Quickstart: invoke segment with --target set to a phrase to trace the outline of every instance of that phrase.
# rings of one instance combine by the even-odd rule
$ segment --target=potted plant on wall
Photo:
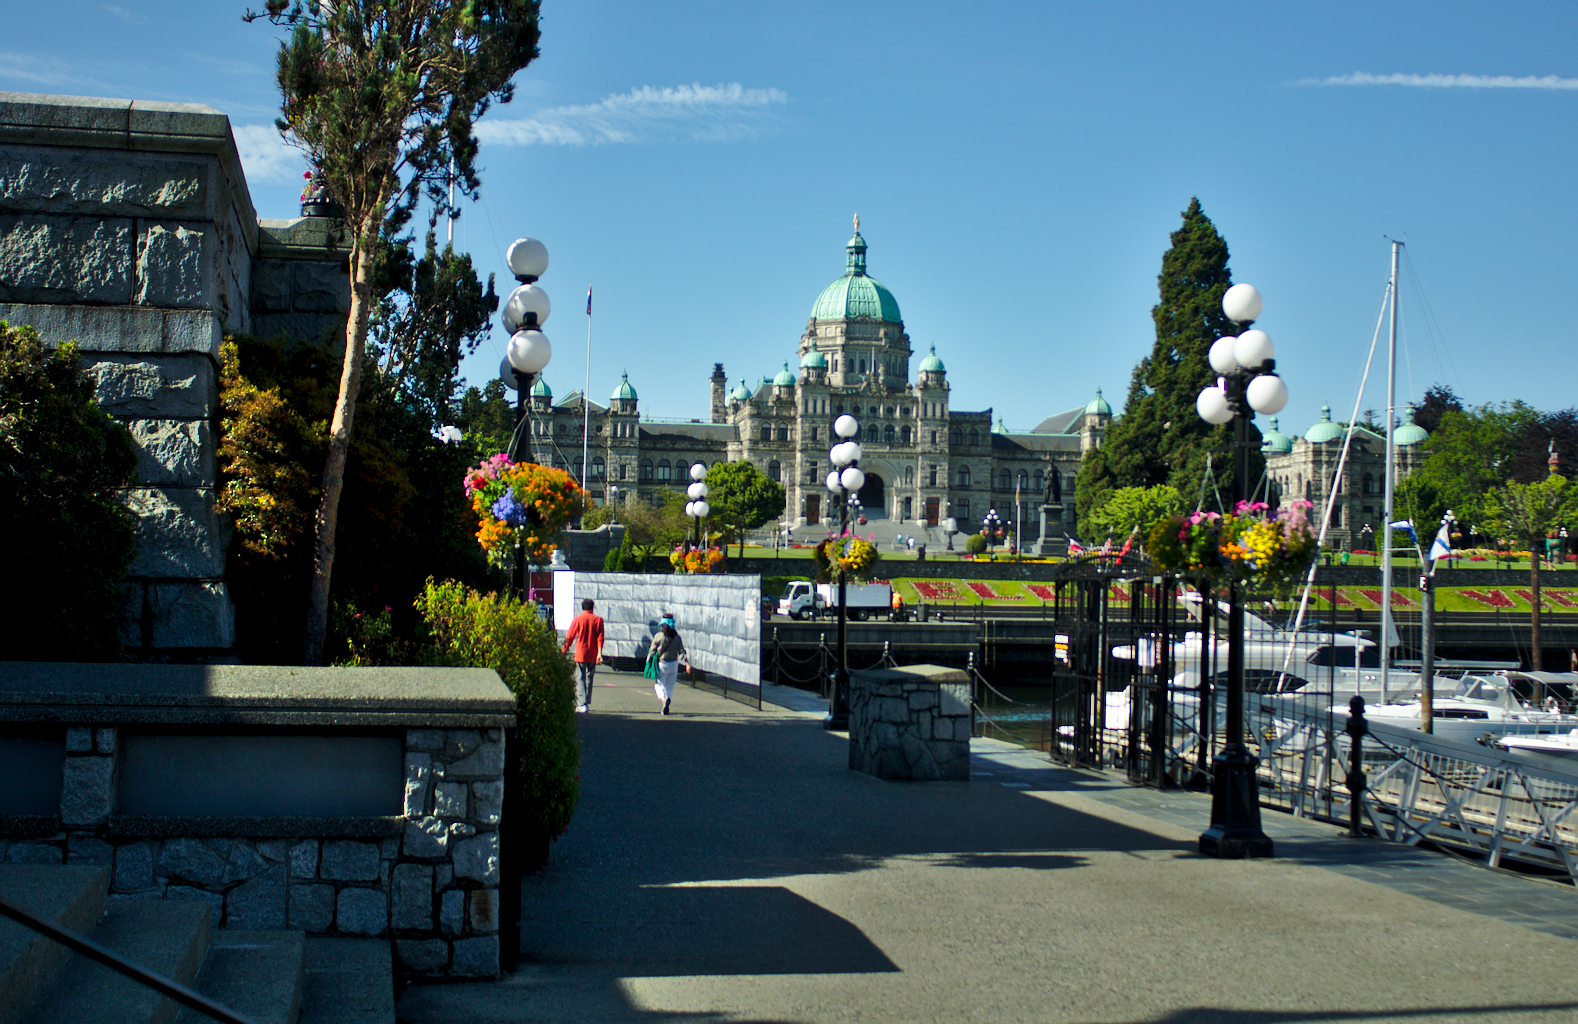
[[[315,169],[304,173],[305,182],[300,198],[300,209],[302,217],[320,217],[343,218],[344,214],[342,207],[330,197],[325,183],[320,173]]]

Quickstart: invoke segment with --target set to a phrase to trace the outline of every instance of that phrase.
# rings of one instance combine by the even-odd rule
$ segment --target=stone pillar
[[[969,780],[969,748],[972,732],[972,714],[969,677],[964,670],[932,665],[852,672],[849,688],[849,768],[884,779],[930,780]]]

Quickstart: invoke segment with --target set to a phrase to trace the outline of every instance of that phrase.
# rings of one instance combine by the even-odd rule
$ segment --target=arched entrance
[[[887,518],[885,482],[882,477],[868,471],[865,475],[865,482],[858,495],[864,514],[867,518]]]

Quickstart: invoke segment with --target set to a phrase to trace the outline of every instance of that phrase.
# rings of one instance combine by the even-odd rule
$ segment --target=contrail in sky
[[[659,88],[645,86],[604,98],[596,103],[549,108],[523,119],[483,120],[476,125],[476,134],[481,142],[505,145],[576,145],[643,142],[680,138],[696,141],[731,141],[754,137],[766,128],[773,108],[789,102],[786,92],[775,88],[747,88],[738,83],[705,86],[697,84]]]
[[[1324,78],[1310,78],[1297,81],[1295,85],[1350,86],[1393,85],[1424,88],[1578,90],[1578,78],[1563,78],[1555,75],[1537,76],[1496,76],[1461,74],[1391,74],[1379,75],[1361,72]]]

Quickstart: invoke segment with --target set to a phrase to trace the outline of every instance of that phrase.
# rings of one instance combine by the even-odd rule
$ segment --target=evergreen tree
[[[422,199],[452,214],[446,195],[451,183],[469,198],[480,188],[475,165],[478,145],[471,128],[495,100],[507,103],[513,96],[512,77],[538,56],[538,0],[434,0],[421,4],[371,0],[343,0],[323,4],[302,0],[266,0],[263,14],[248,12],[247,20],[263,17],[291,32],[279,51],[277,77],[282,95],[281,133],[308,152],[318,179],[343,210],[350,244],[351,297],[345,348],[315,524],[315,560],[303,646],[303,661],[315,665],[323,660],[340,501],[363,370],[380,240],[398,230]]]
[[[1216,493],[1229,503],[1233,484],[1232,425],[1214,427],[1202,421],[1196,410],[1197,395],[1216,378],[1206,358],[1213,341],[1248,327],[1231,323],[1221,311],[1221,298],[1231,284],[1227,245],[1195,198],[1184,213],[1182,227],[1173,233],[1158,280],[1161,301],[1151,310],[1157,336],[1152,352],[1134,368],[1124,410],[1109,425],[1102,446],[1085,455],[1077,479],[1076,512],[1081,524],[1119,488],[1167,485],[1176,489],[1192,510],[1201,492],[1209,453],[1216,487],[1204,489],[1203,507],[1217,508]],[[1259,452],[1259,431],[1251,426],[1250,486],[1263,474],[1264,461]]]

